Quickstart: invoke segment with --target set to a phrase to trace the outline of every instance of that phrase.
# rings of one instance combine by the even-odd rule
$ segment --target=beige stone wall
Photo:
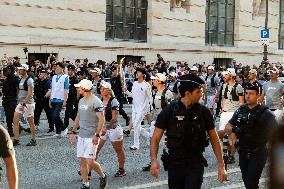
[[[238,62],[245,64],[250,64],[259,63],[262,59],[262,48],[259,42],[260,29],[264,26],[264,19],[263,14],[252,16],[253,8],[253,0],[236,0],[235,43],[235,47],[205,46],[205,25],[206,19],[205,12],[206,0],[189,0],[189,6],[185,8],[177,8],[171,11],[170,8],[170,0],[149,0],[148,21],[148,43],[120,42],[105,41],[105,17],[106,5],[105,0],[5,0],[0,2],[0,55],[6,53],[12,56],[19,55],[24,58],[23,47],[28,47],[29,52],[41,53],[48,52],[46,53],[55,52],[59,54],[59,59],[66,58],[71,60],[88,57],[92,62],[101,59],[108,61],[115,60],[117,55],[131,55],[144,56],[148,62],[152,62],[156,61],[156,54],[161,53],[166,60],[173,61],[186,61],[190,63],[203,62],[211,63],[214,58],[233,58]],[[270,0],[270,12],[269,25],[272,34],[271,43],[269,47],[269,60],[274,62],[279,61],[283,61],[283,50],[278,50],[279,4],[279,0]]]

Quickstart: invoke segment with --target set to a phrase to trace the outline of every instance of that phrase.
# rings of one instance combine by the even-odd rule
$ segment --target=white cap
[[[89,71],[92,73],[94,73],[95,72],[99,74],[100,75],[101,74],[101,70],[99,68],[95,68]]]
[[[74,84],[74,85],[76,88],[81,87],[87,90],[91,90],[93,88],[93,84],[90,80],[84,79],[82,80],[77,84]]]
[[[214,70],[214,66],[208,66],[208,68],[206,69],[210,70]]]
[[[193,66],[191,69],[191,71],[198,71],[198,67],[197,66]]]
[[[177,74],[175,72],[171,72],[169,75],[173,77],[177,77]]]
[[[29,70],[29,66],[26,64],[21,64],[21,66],[16,68],[18,68],[18,70],[24,70],[28,71]]]
[[[229,68],[221,74],[225,75],[230,74],[234,77],[236,76],[235,69],[233,68]]]
[[[271,73],[269,72],[274,73],[279,73],[279,69],[276,67],[271,68],[273,69],[268,70],[268,73]]]
[[[159,80],[160,81],[165,82],[167,78],[166,77],[165,75],[161,73],[157,73],[155,76],[151,76],[151,79]]]
[[[108,89],[112,89],[111,86],[112,85],[108,82],[104,82],[106,81],[102,82],[101,83],[101,87],[103,87]]]

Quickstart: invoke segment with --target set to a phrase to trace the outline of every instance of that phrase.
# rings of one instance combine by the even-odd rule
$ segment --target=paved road
[[[30,136],[24,133],[21,137],[21,141],[22,145],[16,147],[16,151],[20,182],[20,189],[75,189],[81,187],[81,181],[77,173],[79,166],[79,162],[76,156],[76,148],[68,143],[68,138],[57,139],[46,133],[48,128],[44,115],[38,130],[37,147],[26,147],[25,144],[30,140]],[[167,188],[167,172],[162,171],[158,179],[151,177],[149,173],[142,172],[140,168],[148,163],[149,157],[148,142],[142,137],[142,145],[140,150],[135,152],[129,150],[129,147],[132,145],[133,137],[125,137],[124,144],[126,152],[126,164],[127,176],[120,178],[113,177],[118,167],[116,155],[109,142],[107,142],[99,157],[99,162],[108,174],[109,185],[108,188],[113,189],[122,188],[127,189],[150,188],[154,189]],[[210,146],[206,151],[205,156],[210,166],[205,170],[204,181],[202,188],[207,189],[217,189],[244,188],[241,179],[240,171],[235,164],[229,166],[229,173],[230,181],[223,184],[218,183],[217,178],[217,170],[216,161]],[[98,188],[99,181],[97,176],[94,172],[91,182],[92,188]],[[263,175],[261,181],[261,188],[266,188],[267,169]],[[6,179],[4,178],[0,188],[7,189]],[[130,116],[130,108],[126,108],[126,109]],[[3,167],[3,161],[0,161],[0,166]],[[124,120],[120,119],[120,122],[124,124]],[[2,173],[5,174],[5,169]]]

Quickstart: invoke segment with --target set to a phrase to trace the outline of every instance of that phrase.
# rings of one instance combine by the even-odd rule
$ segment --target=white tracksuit
[[[135,147],[139,149],[140,145],[140,141],[139,139],[141,133],[145,137],[149,138],[149,134],[143,127],[142,129],[141,123],[143,120],[146,114],[150,113],[150,104],[152,96],[151,89],[151,85],[145,81],[141,82],[135,81],[132,88],[132,92],[127,91],[126,94],[129,96],[133,98],[132,111],[132,120],[134,131],[134,143],[133,147]]]

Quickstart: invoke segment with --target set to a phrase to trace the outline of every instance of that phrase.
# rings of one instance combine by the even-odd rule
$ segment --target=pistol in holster
[[[161,156],[161,160],[163,164],[165,172],[166,171],[168,170],[169,160],[169,154],[166,149],[163,149],[163,152]]]

